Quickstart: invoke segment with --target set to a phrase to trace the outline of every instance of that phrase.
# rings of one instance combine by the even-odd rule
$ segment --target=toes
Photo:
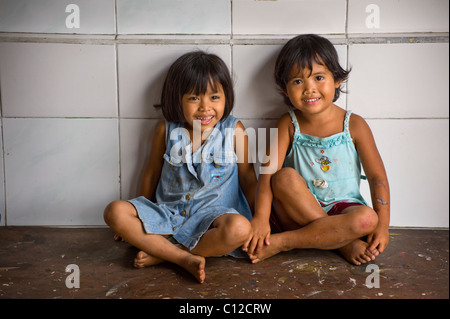
[[[141,251],[137,253],[136,258],[138,260],[142,260],[146,258],[147,256],[148,258],[148,254],[143,251]]]

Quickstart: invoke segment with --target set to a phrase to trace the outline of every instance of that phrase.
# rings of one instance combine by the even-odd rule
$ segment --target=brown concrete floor
[[[367,288],[365,279],[374,272],[366,272],[367,265],[359,266],[350,265],[335,251],[299,250],[279,254],[258,264],[251,264],[246,260],[227,257],[207,258],[206,269],[206,280],[204,284],[197,283],[192,276],[178,266],[167,263],[143,269],[133,269],[132,262],[137,250],[125,242],[114,242],[112,230],[105,228],[56,228],[34,227],[0,227],[0,298],[27,299],[111,298],[190,299],[321,299],[325,298],[340,299],[434,299],[449,298],[449,230],[433,230],[391,229],[389,248],[372,263],[380,269],[379,288]],[[65,271],[68,264],[77,264],[80,271],[80,288],[66,288],[66,279],[71,273]]]

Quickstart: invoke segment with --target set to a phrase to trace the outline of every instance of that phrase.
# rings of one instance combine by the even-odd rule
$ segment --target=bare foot
[[[368,251],[367,248],[369,244],[359,239],[358,239],[345,246],[339,249],[342,254],[346,260],[356,265],[361,265],[362,263],[366,263],[376,259],[374,258],[378,255],[378,251],[376,250],[372,252]]]
[[[270,245],[268,245],[264,244],[260,250],[258,251],[256,255],[249,255],[249,259],[250,258],[252,263],[257,263],[268,258],[273,256],[282,251],[281,247],[279,246],[279,242],[278,240],[279,234],[272,234],[270,238]]]
[[[189,254],[179,265],[185,269],[189,272],[201,283],[203,283],[205,279],[205,265],[206,263],[205,258],[200,256]],[[134,260],[134,267],[138,268],[142,268],[155,265],[164,262],[164,260],[150,255],[143,251],[139,251]]]
[[[205,266],[206,262],[204,257],[196,255],[191,255],[187,257],[186,257],[185,261],[180,264],[180,266],[181,266],[189,272],[201,283],[203,283],[205,279]]]
[[[134,260],[134,267],[138,268],[142,268],[158,264],[164,262],[164,260],[158,258],[150,255],[146,253],[143,251],[139,251],[136,256]]]

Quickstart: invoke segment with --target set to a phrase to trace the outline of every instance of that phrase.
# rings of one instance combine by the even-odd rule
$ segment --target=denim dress
[[[195,247],[203,234],[208,230],[215,219],[224,214],[241,214],[249,220],[253,217],[250,208],[240,186],[238,176],[237,157],[234,150],[234,130],[238,119],[230,115],[225,119],[218,122],[211,133],[199,149],[192,153],[192,143],[188,132],[181,123],[166,122],[166,150],[161,175],[156,192],[156,203],[142,196],[128,201],[135,206],[147,234],[171,235],[179,243],[191,250]],[[229,254],[236,257],[247,257],[240,248]]]
[[[309,189],[327,214],[334,205],[341,202],[358,203],[368,205],[360,193],[361,167],[359,156],[355,148],[349,129],[349,122],[351,111],[347,111],[344,122],[344,131],[325,138],[321,138],[301,133],[297,119],[294,112],[291,109],[289,112],[295,129],[292,148],[286,157],[283,166],[293,168],[303,177],[307,184]]]

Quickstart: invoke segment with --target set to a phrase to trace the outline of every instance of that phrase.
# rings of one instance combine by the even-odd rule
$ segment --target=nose
[[[304,93],[307,95],[314,93],[315,93],[316,89],[316,87],[315,82],[311,79],[307,79],[304,84]]]
[[[206,97],[207,96],[201,95],[200,98],[198,106],[199,111],[201,111],[203,112],[208,110],[209,109],[209,105],[208,100]]]

